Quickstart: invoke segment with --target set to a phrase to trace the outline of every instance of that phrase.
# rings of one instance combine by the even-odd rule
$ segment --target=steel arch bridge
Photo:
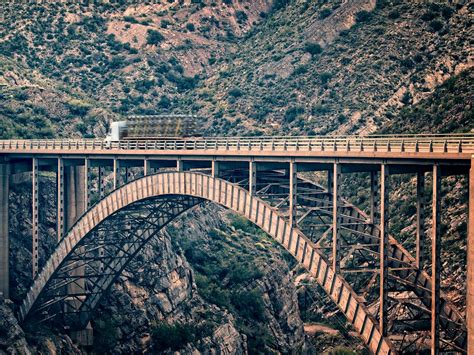
[[[442,176],[468,173],[470,185],[474,183],[472,165],[474,149],[474,136],[458,137],[449,136],[413,137],[379,138],[346,137],[327,139],[274,138],[149,142],[132,142],[106,147],[94,141],[0,141],[0,198],[0,222],[7,220],[8,176],[23,171],[32,171],[33,203],[33,283],[20,309],[19,316],[22,322],[51,321],[76,330],[85,327],[93,315],[94,309],[115,279],[143,245],[168,223],[185,211],[204,201],[212,201],[248,218],[286,248],[315,278],[357,331],[372,353],[402,353],[423,350],[465,352],[472,333],[469,312],[471,304],[472,269],[468,267],[467,320],[440,290],[441,238],[440,227],[440,197]],[[413,256],[394,236],[388,235],[390,174],[415,174],[417,183],[416,248]],[[40,168],[57,172],[58,247],[38,274],[38,173]],[[343,173],[365,172],[369,174],[370,212],[366,213],[341,197],[341,178]],[[433,187],[432,203],[433,223],[431,234],[431,274],[425,272],[427,250],[423,226],[427,201],[425,191],[425,173],[429,173]],[[99,201],[91,207],[92,170],[97,169]],[[322,186],[304,178],[306,172],[324,172],[328,182]],[[112,191],[105,196],[106,167],[112,167]],[[470,222],[468,234],[468,264],[471,257],[474,228]],[[4,270],[0,262],[0,285],[6,293]],[[468,202],[472,217],[473,195],[471,187]],[[123,180],[122,168],[128,169]],[[121,180],[132,181],[122,186]]]

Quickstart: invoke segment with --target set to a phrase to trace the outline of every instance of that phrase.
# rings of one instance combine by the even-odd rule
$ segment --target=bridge
[[[203,138],[174,140],[104,142],[99,140],[0,140],[0,292],[9,298],[9,247],[8,206],[9,182],[18,174],[31,173],[32,189],[32,284],[18,312],[21,323],[49,322],[81,335],[87,327],[101,299],[128,263],[153,236],[182,213],[205,201],[211,201],[245,217],[265,231],[291,253],[309,272],[338,307],[373,354],[390,354],[431,350],[433,354],[441,352],[474,353],[474,164],[474,134],[457,135],[300,137]],[[441,210],[442,180],[451,175],[466,175],[469,187],[469,216],[467,236],[467,318],[441,291]],[[39,174],[44,171],[57,174],[57,247],[41,270],[38,261],[39,221]],[[390,234],[390,216],[399,212],[390,208],[391,178],[395,174],[408,174],[416,183],[413,193],[416,197],[416,228],[412,243],[401,242],[400,236]],[[365,178],[357,180],[369,195],[368,207],[361,209],[342,197],[344,176],[355,173]],[[426,215],[432,216],[430,233],[426,233]],[[429,186],[433,192],[424,194]]]

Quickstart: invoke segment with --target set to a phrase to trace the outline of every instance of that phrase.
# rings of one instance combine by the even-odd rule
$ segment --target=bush
[[[323,19],[329,17],[331,15],[332,11],[331,9],[325,8],[327,9],[323,9],[320,13],[320,19]]]
[[[236,18],[238,23],[243,23],[247,21],[248,19],[248,18],[247,14],[243,11],[240,11],[240,10],[236,12]]]
[[[73,99],[68,102],[68,107],[72,115],[85,116],[91,107],[92,106],[88,103],[84,101],[76,99]]]
[[[188,23],[187,22],[186,27],[187,30],[192,32],[195,31],[195,25],[192,23]]]
[[[296,106],[294,107],[289,107],[286,111],[284,115],[284,120],[289,123],[293,121],[300,115],[304,113],[304,108],[300,106]]]
[[[443,29],[444,25],[443,24],[440,20],[434,20],[430,22],[429,26],[432,32],[438,32]]]
[[[388,16],[389,18],[394,20],[399,18],[400,16],[400,14],[398,10],[394,10],[390,12]]]
[[[151,334],[152,342],[152,350],[157,351],[161,351],[171,349],[173,352],[182,348],[187,344],[194,341],[195,339],[196,328],[194,326],[187,324],[176,324],[170,325],[165,323],[161,323],[152,328]]]
[[[249,320],[264,321],[265,319],[264,313],[265,309],[264,304],[262,298],[262,293],[257,289],[250,291],[243,291],[233,292],[231,298],[232,303],[238,311],[241,316]]]
[[[328,83],[332,78],[332,74],[328,72],[324,72],[320,74],[319,78],[322,84],[324,85]]]
[[[241,97],[243,95],[243,91],[239,88],[235,87],[235,88],[230,89],[228,93],[231,96],[236,98],[237,97]]]
[[[157,45],[162,42],[165,38],[159,31],[149,29],[147,33],[147,44],[152,45]]]
[[[306,65],[302,65],[298,66],[294,71],[293,74],[295,75],[299,75],[304,74],[308,72],[308,66]]]
[[[371,13],[367,11],[360,11],[356,13],[356,22],[358,22],[359,23],[368,21],[371,17]]]
[[[168,20],[165,19],[161,20],[160,25],[161,28],[166,28],[164,29],[168,28],[168,26],[172,23]]]
[[[305,44],[304,50],[312,55],[315,55],[321,53],[323,49],[319,43],[315,43],[309,42]]]

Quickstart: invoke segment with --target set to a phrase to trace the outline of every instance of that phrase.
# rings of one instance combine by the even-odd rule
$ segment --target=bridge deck
[[[0,154],[13,154],[20,157],[33,154],[47,157],[60,155],[73,156],[125,156],[141,158],[145,156],[162,157],[174,157],[179,156],[195,160],[218,156],[224,160],[230,156],[234,161],[236,156],[241,160],[247,160],[256,157],[267,159],[276,158],[297,158],[303,161],[323,161],[328,158],[369,159],[411,159],[417,162],[421,160],[454,160],[470,162],[474,149],[474,134],[464,134],[462,135],[400,136],[369,136],[365,137],[353,136],[331,137],[251,137],[229,138],[198,138],[175,140],[162,139],[158,140],[130,140],[108,143],[101,139],[59,140],[0,140]]]

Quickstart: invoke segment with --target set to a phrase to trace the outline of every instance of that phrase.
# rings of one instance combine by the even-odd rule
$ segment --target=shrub
[[[92,106],[88,103],[84,101],[76,99],[73,99],[68,102],[68,107],[70,111],[73,115],[84,116],[85,116],[91,107]]]
[[[315,55],[321,53],[323,49],[319,43],[315,43],[309,42],[305,44],[304,50],[312,55]]]
[[[168,28],[168,26],[172,23],[168,20],[165,19],[161,20],[160,25],[161,28]]]
[[[429,25],[430,29],[434,32],[438,32],[443,29],[444,25],[443,24],[440,20],[432,20]]]
[[[388,16],[389,18],[394,20],[399,18],[400,16],[400,14],[398,10],[394,10],[390,12]]]
[[[195,31],[195,25],[192,23],[188,23],[187,22],[186,27],[187,30],[192,32]]]
[[[228,93],[231,96],[237,98],[237,97],[241,97],[243,95],[243,91],[239,88],[235,87],[231,89],[230,89]]]
[[[236,18],[238,23],[243,23],[247,21],[248,19],[248,18],[247,14],[243,11],[240,11],[240,10],[236,12]]]
[[[359,23],[368,21],[371,17],[371,13],[363,10],[356,13],[356,21]]]
[[[329,17],[331,15],[332,11],[331,9],[325,8],[327,9],[323,9],[320,13],[319,17],[321,18],[319,19],[323,19]]]
[[[327,84],[332,78],[332,74],[328,72],[324,72],[320,74],[319,77],[320,80],[323,85]]]
[[[231,301],[241,316],[249,320],[264,321],[265,319],[264,313],[265,309],[264,304],[262,298],[262,294],[259,290],[255,289],[251,291],[243,291],[233,292],[231,297]]]
[[[294,71],[293,74],[295,75],[299,75],[304,74],[308,72],[308,66],[306,65],[302,65],[298,66]]]
[[[194,341],[195,337],[196,329],[194,326],[187,324],[175,324],[171,325],[164,323],[160,323],[152,328],[151,334],[152,342],[152,349],[155,351],[160,351],[168,349],[175,351],[183,347],[190,342]]]
[[[169,108],[171,105],[171,101],[166,95],[162,95],[158,103],[159,107],[164,108]]]
[[[156,45],[162,42],[165,38],[159,31],[149,29],[147,33],[147,44],[152,45]]]
[[[304,113],[304,108],[300,106],[295,106],[293,107],[289,107],[286,111],[284,115],[284,120],[289,123],[294,121],[298,116]]]

